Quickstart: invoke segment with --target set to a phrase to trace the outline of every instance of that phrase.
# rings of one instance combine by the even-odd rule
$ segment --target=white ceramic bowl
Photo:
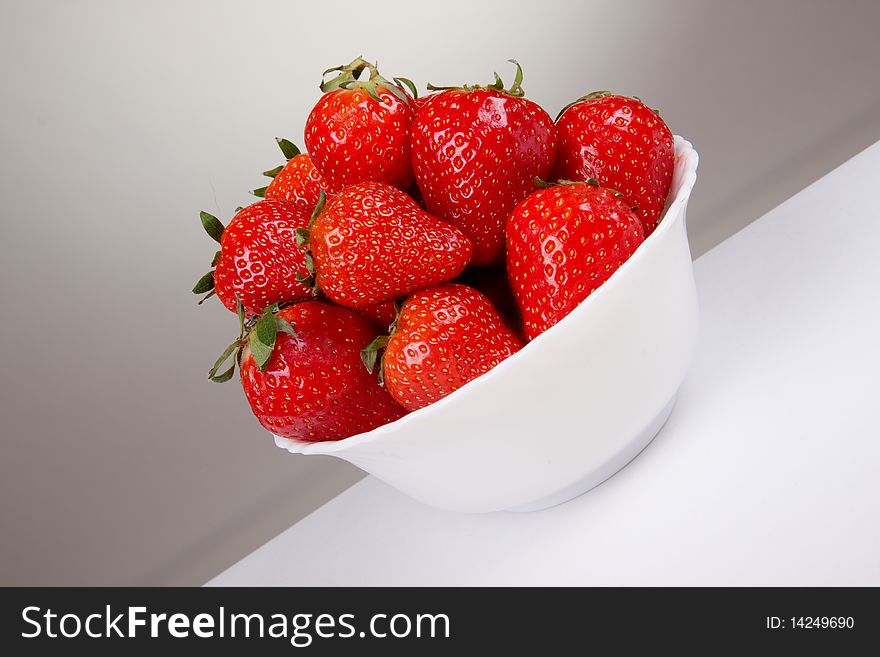
[[[696,180],[698,156],[688,141],[675,137],[675,168],[670,197],[662,222],[629,259],[605,283],[570,314],[498,366],[440,401],[375,430],[338,441],[311,443],[276,437],[276,445],[296,454],[330,454],[346,460],[422,502],[450,510],[476,512],[537,510],[566,501],[601,483],[633,459],[654,437],[669,415],[692,355],[698,320],[696,294],[685,222],[687,202]]]

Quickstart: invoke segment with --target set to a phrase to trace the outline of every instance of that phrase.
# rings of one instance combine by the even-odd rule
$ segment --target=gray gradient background
[[[237,384],[209,385],[204,372],[235,330],[235,319],[216,302],[197,309],[188,288],[205,269],[214,250],[196,221],[199,208],[226,218],[261,181],[259,172],[282,161],[272,139],[281,134],[301,143],[303,121],[316,98],[319,71],[360,53],[422,84],[484,80],[513,56],[524,64],[526,92],[553,113],[582,92],[605,87],[640,96],[659,108],[674,131],[691,139],[701,154],[700,177],[688,216],[694,253],[701,253],[880,137],[880,3],[869,1],[817,2],[482,2],[372,2],[369,13],[356,3],[233,2],[3,2],[0,30],[2,236],[0,240],[0,334],[2,446],[0,465],[0,584],[200,584],[356,480],[361,473],[340,462],[279,452],[251,417]]]

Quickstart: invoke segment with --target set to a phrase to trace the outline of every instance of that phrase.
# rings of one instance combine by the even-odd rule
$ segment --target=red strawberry
[[[626,202],[635,207],[647,234],[651,233],[659,222],[671,184],[674,164],[674,138],[669,128],[656,112],[637,99],[595,91],[565,108],[556,121],[559,145],[553,177],[558,180],[585,181],[594,177],[600,184],[621,192]]]
[[[539,105],[522,97],[522,71],[518,64],[514,85],[508,91],[496,74],[496,82],[486,87],[467,87],[442,91],[420,108],[413,126],[412,153],[415,176],[429,212],[461,228],[474,242],[473,264],[478,265],[488,264],[501,258],[504,245],[504,222],[513,207],[536,189],[535,177],[547,178],[551,173],[556,150],[556,139],[553,121]]]
[[[518,205],[510,215],[507,225],[507,266],[511,284],[522,314],[527,338],[531,340],[564,317],[597,288],[634,252],[644,239],[642,224],[627,204],[613,192],[590,183],[571,183],[539,190]]]
[[[359,308],[398,298],[418,289],[438,284],[456,277],[469,262],[473,247],[467,237],[457,228],[426,213],[406,194],[391,186],[374,181],[348,187],[329,201],[311,225],[308,238],[317,273],[317,285],[330,299],[346,307]]]
[[[406,413],[363,367],[360,351],[376,337],[377,332],[366,319],[351,310],[315,301],[306,301],[279,310],[276,303],[258,317],[246,321],[243,308],[239,305],[240,335],[224,352],[209,372],[209,380],[223,383],[233,376],[236,361],[240,364],[241,383],[255,416],[266,429],[279,436],[308,441],[336,440],[367,431],[397,419]],[[221,374],[220,369],[233,356],[232,365]]]
[[[387,345],[382,361],[384,383],[395,400],[409,410],[419,409],[440,399],[486,372],[521,348],[523,344],[505,324],[489,300],[475,289],[459,284],[447,284],[414,293],[403,304],[395,329],[389,339],[380,338],[364,351],[364,363],[372,371],[375,361],[375,348]]]
[[[306,250],[296,244],[296,230],[308,224],[309,214],[299,209],[294,204],[277,200],[263,200],[240,210],[225,228],[215,217],[203,212],[200,217],[206,230],[221,246],[212,263],[216,268],[201,278],[192,292],[215,294],[229,310],[236,310],[236,299],[241,301],[248,316],[258,313],[273,303],[290,302],[308,298],[312,295],[312,289],[300,281],[310,276]]]
[[[287,163],[263,173],[272,179],[268,186],[251,192],[256,196],[268,199],[276,199],[292,202],[303,214],[310,215],[318,201],[320,191],[327,186],[323,178],[317,170],[308,154],[301,154],[298,148],[290,141],[280,138],[276,140],[287,159]]]
[[[412,105],[413,99],[401,87],[382,78],[374,65],[358,57],[351,64],[326,71],[341,71],[338,76],[320,86],[324,93],[313,109],[306,122],[305,139],[306,146],[316,166],[325,179],[330,193],[336,193],[345,186],[367,181],[379,181],[406,190],[413,180],[410,151],[410,135],[414,112]],[[367,81],[357,80],[366,69],[371,75]],[[401,84],[412,85],[407,79],[396,78]]]

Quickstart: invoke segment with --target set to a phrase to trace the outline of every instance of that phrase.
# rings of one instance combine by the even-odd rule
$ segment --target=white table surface
[[[625,469],[594,490],[564,505],[532,514],[465,515],[435,510],[413,501],[369,476],[210,581],[215,585],[880,585],[880,161],[879,142],[695,261],[701,308],[701,332],[694,362],[669,422],[649,447]]]

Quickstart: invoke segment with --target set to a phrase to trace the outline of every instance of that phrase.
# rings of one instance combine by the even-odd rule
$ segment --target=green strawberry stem
[[[394,78],[395,83],[390,82],[380,74],[375,64],[369,62],[358,56],[351,63],[327,69],[322,73],[322,81],[319,87],[323,93],[327,93],[341,89],[347,90],[360,89],[364,90],[370,97],[379,102],[391,102],[386,99],[382,99],[379,94],[379,87],[386,89],[393,94],[402,102],[408,105],[412,102],[410,98],[403,90],[401,86],[405,85],[415,92],[415,85],[409,80],[405,78]],[[330,72],[339,72],[336,76],[327,81],[323,79]],[[369,71],[369,76],[367,80],[359,80],[364,71]]]
[[[515,59],[509,59],[508,62],[513,63],[516,67],[514,81],[510,88],[506,88],[501,78],[497,72],[494,73],[494,82],[487,85],[479,85],[437,86],[429,83],[426,88],[430,91],[461,90],[469,91],[478,90],[491,90],[515,97],[523,97],[525,93],[522,86],[523,76],[522,66]]]

